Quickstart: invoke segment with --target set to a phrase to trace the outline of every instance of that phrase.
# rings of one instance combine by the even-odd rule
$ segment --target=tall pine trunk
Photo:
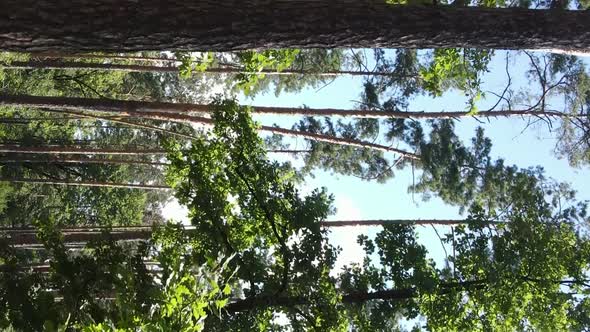
[[[22,95],[0,95],[0,105],[33,107],[57,110],[61,112],[65,110],[78,111],[94,111],[118,113],[125,117],[135,112],[151,113],[160,115],[163,113],[180,114],[197,113],[208,114],[212,112],[210,105],[181,103],[136,101],[128,100],[99,99],[68,97],[53,97]],[[261,115],[308,116],[375,118],[429,119],[449,119],[465,117],[500,117],[523,116],[544,116],[568,118],[574,116],[559,111],[551,110],[537,110],[533,109],[484,111],[475,113],[467,111],[432,112],[404,111],[359,110],[345,109],[321,108],[319,109],[291,107],[254,106],[250,109],[252,114]],[[578,116],[585,117],[585,113]]]
[[[76,181],[64,180],[42,179],[16,178],[0,178],[0,182],[19,183],[39,184],[72,186],[87,187],[116,188],[131,189],[154,190],[167,190],[171,188],[167,186],[142,184],[122,183],[101,182],[95,181]]]
[[[170,2],[155,0],[3,0],[0,15],[0,49],[25,52],[56,51],[60,52],[170,50],[215,51],[274,48],[330,48],[347,47],[422,48],[469,47],[503,49],[548,49],[587,50],[590,45],[590,20],[587,11],[532,10],[513,8],[504,9],[442,6],[399,6],[386,4],[384,0],[344,0],[322,1],[313,0],[179,1]]]
[[[61,112],[65,110],[66,113],[88,111],[92,111],[104,113],[117,113],[123,115],[155,120],[172,121],[209,126],[214,125],[214,121],[209,118],[184,114],[190,112],[211,113],[211,108],[207,105],[188,104],[176,103],[131,101],[125,100],[97,99],[35,96],[27,95],[0,95],[0,105],[7,105],[19,107],[32,107]],[[371,149],[386,152],[394,152],[405,158],[417,160],[421,158],[416,154],[392,147],[365,141],[313,133],[269,126],[260,126],[258,131],[299,138],[330,143],[340,145]],[[259,113],[260,107],[253,113]]]
[[[0,144],[0,153],[10,153],[33,154],[53,154],[57,155],[62,154],[87,155],[124,155],[128,156],[151,155],[163,155],[167,154],[167,151],[163,149],[114,149],[92,148],[57,146],[26,146],[16,145]]]
[[[152,228],[151,226],[140,225],[142,226],[125,226],[103,227],[99,226],[81,227],[69,227],[60,230],[64,237],[64,242],[68,243],[73,242],[86,242],[98,238],[107,231],[114,240],[139,240],[151,238]],[[389,219],[387,220],[339,220],[319,222],[320,226],[327,228],[350,226],[376,226],[399,225],[452,225],[469,224],[469,220],[454,219],[456,220],[443,220],[435,219],[431,220],[411,219]],[[8,238],[8,243],[14,245],[22,245],[39,244],[41,243],[36,236],[36,228],[0,228],[0,233]],[[184,226],[184,231],[189,233],[195,231],[195,226]]]
[[[4,64],[0,63],[0,68],[7,69],[40,69],[63,70],[97,70],[112,71],[135,72],[177,73],[181,69],[177,66],[161,66],[130,64],[120,64],[104,63],[72,62],[54,61],[13,61]],[[238,66],[236,67],[222,67],[210,67],[205,69],[202,73],[219,74],[263,74],[273,76],[308,75],[323,76],[331,77],[348,75],[353,76],[400,76],[389,72],[377,71],[362,71],[334,70],[321,72],[305,70],[289,69],[280,70],[270,69],[263,69],[259,71],[253,72],[246,71]],[[406,75],[403,77],[416,77],[416,75]]]
[[[162,166],[170,165],[167,163],[133,159],[90,158],[84,157],[63,156],[47,158],[33,158],[26,156],[8,156],[10,157],[0,158],[0,165],[5,164],[21,164],[25,163],[42,164],[99,164],[112,164],[135,165]]]

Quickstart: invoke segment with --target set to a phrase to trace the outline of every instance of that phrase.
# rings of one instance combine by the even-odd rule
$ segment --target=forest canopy
[[[389,1],[276,3],[172,4],[77,0],[71,1],[6,2],[9,14],[0,15],[0,329],[13,331],[590,331],[590,250],[587,177],[590,160],[590,80],[587,67],[588,5],[585,1],[441,2]]]

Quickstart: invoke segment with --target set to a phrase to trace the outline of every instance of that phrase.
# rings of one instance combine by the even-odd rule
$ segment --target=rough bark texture
[[[188,50],[224,51],[267,48],[356,47],[418,48],[469,47],[511,49],[549,49],[586,50],[590,44],[590,15],[585,11],[571,11],[515,9],[457,8],[449,6],[398,6],[385,4],[383,0],[230,0],[220,1],[202,0],[198,1],[172,0],[3,0],[0,15],[0,49],[14,51],[55,51],[66,52],[95,51]]]

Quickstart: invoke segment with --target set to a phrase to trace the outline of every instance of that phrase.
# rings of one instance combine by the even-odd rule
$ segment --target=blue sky
[[[411,169],[396,172],[395,177],[384,184],[364,181],[357,178],[330,174],[325,172],[316,172],[315,178],[309,178],[305,185],[306,188],[325,187],[335,196],[335,205],[338,211],[331,219],[386,219],[405,218],[409,219],[454,218],[459,217],[457,209],[444,204],[438,199],[434,198],[424,203],[418,194],[413,198],[406,190],[412,183]],[[492,156],[504,158],[508,164],[515,164],[523,168],[540,165],[546,169],[547,175],[560,181],[569,182],[578,192],[578,199],[590,199],[590,190],[586,184],[590,174],[589,168],[572,169],[565,160],[558,160],[552,153],[556,138],[542,126],[535,126],[523,131],[527,124],[526,119],[512,118],[508,119],[492,119],[484,124],[472,119],[464,119],[457,123],[457,132],[468,143],[477,126],[482,126],[493,143]],[[362,85],[362,77],[341,77],[319,91],[308,89],[298,94],[284,93],[276,98],[272,92],[258,96],[252,100],[242,99],[244,103],[262,106],[268,105],[297,107],[304,105],[313,108],[331,107],[348,109],[354,107],[354,100],[358,100]],[[373,234],[379,229],[375,227],[350,227],[334,230],[331,237],[333,244],[343,247],[342,258],[337,265],[352,261],[358,261],[362,256],[362,251],[356,244],[356,237],[361,233]],[[465,97],[452,91],[441,98],[420,97],[411,102],[409,109],[417,111],[460,111],[465,109]],[[484,90],[501,92],[506,83],[504,52],[498,52],[490,67],[490,72],[484,76]],[[440,242],[431,227],[420,227],[418,231],[422,243],[426,245],[433,258],[439,264],[443,263],[444,255]],[[529,88],[533,91],[539,87],[526,81],[522,71],[529,67],[522,56],[510,63],[514,89]],[[284,119],[270,117],[257,119],[266,124],[278,122],[281,126],[290,127],[298,118]],[[490,94],[487,100],[482,101],[480,110],[496,102]],[[447,232],[451,228],[437,226],[440,234]]]

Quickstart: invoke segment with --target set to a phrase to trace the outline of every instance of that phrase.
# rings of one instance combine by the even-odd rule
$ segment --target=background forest
[[[500,35],[506,25],[479,36],[481,43],[452,32],[449,43],[428,39],[396,48],[378,48],[381,39],[352,39],[336,49],[333,42],[308,45],[273,39],[262,47],[221,46],[214,34],[211,48],[174,46],[150,47],[152,39],[132,41],[115,50],[107,43],[102,50],[76,40],[84,33],[36,44],[8,33],[20,16],[18,10],[11,19],[0,19],[0,127],[0,328],[10,331],[590,331],[590,244],[587,208],[590,153],[590,77],[585,43],[588,3],[559,1],[465,2],[457,0],[452,3],[419,3],[400,1],[376,4],[411,15],[421,11],[438,11],[442,14],[512,15],[525,26],[529,15],[544,15],[548,22],[578,20],[567,44],[556,41],[549,28],[529,45]],[[50,13],[54,8],[37,7]]]

